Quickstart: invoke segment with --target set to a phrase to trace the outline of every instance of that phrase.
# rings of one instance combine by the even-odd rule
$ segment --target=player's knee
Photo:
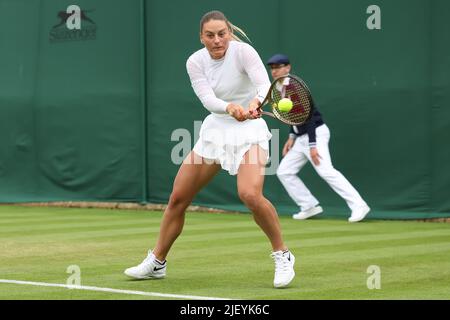
[[[255,208],[260,202],[261,195],[259,192],[251,190],[242,190],[238,192],[240,200],[249,208]]]
[[[190,203],[190,199],[185,195],[187,194],[177,191],[174,190],[170,196],[168,205],[172,207],[186,206],[187,207]]]

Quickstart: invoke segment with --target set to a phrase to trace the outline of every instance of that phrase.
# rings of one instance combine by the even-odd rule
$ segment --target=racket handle
[[[262,114],[265,115],[269,116],[273,118],[277,118],[276,117],[273,113],[266,111],[262,111]]]

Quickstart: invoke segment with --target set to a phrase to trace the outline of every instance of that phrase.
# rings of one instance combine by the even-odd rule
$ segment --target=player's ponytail
[[[243,41],[236,33],[243,37],[246,41],[251,43],[251,41],[244,31],[240,28],[234,25],[229,21],[227,21],[227,23],[229,26],[232,32],[232,37],[233,39],[238,41],[243,42]]]
[[[222,12],[215,10],[207,13],[203,16],[200,22],[200,33],[202,33],[203,27],[203,25],[211,20],[218,20],[226,22],[227,25],[231,33],[231,37],[235,40],[237,41],[244,42],[243,38],[247,41],[251,43],[251,41],[244,31],[240,28],[231,23],[225,16]]]

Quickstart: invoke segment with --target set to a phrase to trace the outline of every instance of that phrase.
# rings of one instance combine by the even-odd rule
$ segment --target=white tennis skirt
[[[240,122],[230,116],[218,116],[214,114],[210,114],[205,118],[200,129],[199,138],[193,149],[195,153],[204,158],[219,163],[224,170],[228,171],[230,175],[236,175],[245,154],[253,145],[258,145],[267,152],[267,159],[269,156],[269,141],[272,135],[268,129],[267,124],[262,118]]]

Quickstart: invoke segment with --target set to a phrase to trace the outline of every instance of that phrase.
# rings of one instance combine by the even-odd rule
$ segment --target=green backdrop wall
[[[354,185],[374,210],[372,218],[450,217],[450,42],[450,2],[443,0],[277,0],[218,1],[104,0],[0,0],[0,202],[58,201],[65,200],[147,202],[166,203],[184,151],[193,146],[200,121],[208,114],[192,91],[185,68],[186,58],[201,47],[199,40],[199,20],[205,12],[215,9],[223,11],[233,23],[243,28],[264,61],[277,51],[289,54],[295,72],[307,81],[332,133],[330,147],[334,164]],[[236,194],[236,179],[222,172],[195,198],[195,204],[235,210],[245,210]],[[300,175],[332,216],[348,216],[348,211],[344,202],[307,165]],[[283,215],[298,209],[272,173],[266,177],[265,192]],[[266,120],[274,135],[269,172],[274,173],[281,149],[289,129],[274,120]],[[84,12],[81,31],[68,30],[61,15],[71,3],[78,5]],[[378,5],[381,11],[381,29],[369,30],[365,22],[371,15],[366,9],[371,5]]]

